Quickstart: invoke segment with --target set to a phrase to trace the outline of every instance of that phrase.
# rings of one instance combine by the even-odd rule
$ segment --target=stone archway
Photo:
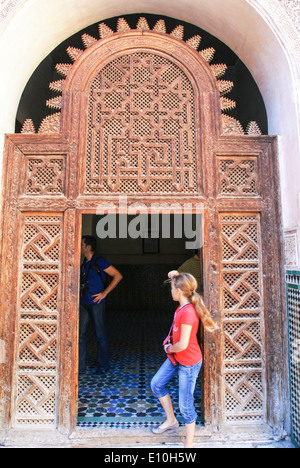
[[[126,193],[133,202],[141,200],[149,207],[154,202],[203,203],[205,216],[204,270],[205,298],[221,328],[213,337],[205,337],[205,425],[214,431],[221,427],[240,425],[240,429],[250,424],[258,431],[270,426],[280,433],[283,429],[284,407],[277,413],[277,402],[284,397],[284,389],[275,377],[284,373],[278,327],[283,319],[284,303],[280,273],[282,258],[280,234],[273,228],[279,217],[276,158],[276,139],[271,137],[236,135],[222,135],[220,88],[212,69],[200,53],[174,36],[143,29],[112,32],[80,54],[63,85],[60,133],[49,135],[11,135],[6,140],[4,226],[1,246],[6,272],[2,280],[5,293],[1,311],[1,333],[5,349],[14,349],[14,355],[5,365],[1,399],[2,431],[22,425],[46,424],[68,433],[74,429],[76,420],[77,343],[78,282],[81,214],[95,211],[100,200],[117,205],[117,197]],[[58,124],[50,119],[47,124]]]

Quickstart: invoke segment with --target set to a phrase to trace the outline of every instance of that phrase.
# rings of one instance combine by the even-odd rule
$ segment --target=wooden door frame
[[[261,252],[262,258],[263,286],[265,345],[263,360],[266,379],[265,423],[282,433],[287,425],[288,404],[287,387],[288,377],[285,311],[283,246],[277,158],[277,138],[267,136],[222,136],[219,97],[216,81],[207,65],[196,52],[176,39],[148,32],[132,31],[104,39],[101,46],[107,62],[113,53],[117,54],[132,50],[150,49],[167,55],[183,65],[198,87],[202,85],[199,96],[202,132],[199,149],[203,171],[202,186],[195,198],[177,195],[166,198],[169,202],[199,201],[205,204],[204,282],[205,300],[220,328],[214,335],[205,334],[204,358],[205,403],[205,424],[213,431],[219,430],[224,424],[224,391],[223,384],[224,336],[222,308],[222,254],[220,216],[225,213],[236,215],[258,213],[263,231]],[[86,109],[88,84],[100,66],[96,59],[99,50],[99,45],[95,44],[76,62],[74,70],[66,80],[63,101],[60,135],[6,135],[3,177],[1,223],[1,279],[3,294],[0,313],[0,337],[2,348],[0,400],[0,427],[2,440],[11,425],[11,411],[15,404],[12,399],[16,361],[16,332],[18,324],[18,286],[20,279],[20,259],[22,244],[19,234],[24,216],[34,214],[49,216],[60,213],[62,217],[62,236],[60,296],[60,310],[58,348],[58,363],[59,387],[57,391],[58,404],[56,417],[58,430],[68,435],[75,429],[77,416],[78,306],[81,219],[83,213],[95,213],[101,197],[84,194],[84,166],[85,142],[80,138],[81,130],[86,124],[87,114],[81,109]],[[232,158],[237,162],[244,158],[255,158],[258,165],[256,194],[252,196],[238,195],[230,197],[220,190],[220,162],[222,158]],[[61,180],[62,193],[53,195],[47,190],[38,196],[26,192],[28,181],[34,175],[28,164],[29,158],[39,158],[49,167],[49,158],[61,160],[60,169],[53,169]],[[141,201],[149,206],[153,200],[160,201],[160,196],[150,195],[145,199],[145,195],[131,196],[129,202]],[[115,203],[117,196],[113,194],[103,196],[104,201]],[[278,401],[284,402],[278,413]]]
[[[30,155],[52,154],[60,155],[69,153],[69,146],[66,140],[56,137],[11,135],[6,137],[6,157],[4,171],[6,176],[2,209],[2,237],[1,248],[3,297],[1,304],[1,339],[5,346],[7,362],[2,363],[1,381],[1,401],[2,429],[6,432],[10,424],[11,399],[13,380],[14,356],[7,351],[15,348],[15,328],[17,321],[16,299],[18,275],[16,275],[16,253],[21,247],[21,241],[18,235],[21,223],[21,217],[25,214],[36,213],[48,215],[58,213],[63,214],[63,235],[65,244],[62,261],[64,274],[61,286],[61,294],[64,299],[61,308],[59,373],[60,377],[58,424],[59,430],[68,433],[75,428],[77,415],[76,407],[77,395],[77,370],[78,276],[80,256],[80,245],[81,219],[83,213],[95,211],[94,207],[83,206],[64,197],[54,199],[45,197],[38,200],[33,197],[20,196],[20,174],[24,179],[24,171],[20,172],[20,168],[25,166],[24,161]],[[206,294],[205,299],[212,310],[217,321],[221,324],[220,303],[220,237],[218,217],[220,213],[260,213],[264,233],[262,246],[264,282],[264,300],[268,310],[265,317],[266,343],[267,421],[274,427],[283,429],[285,418],[285,404],[288,400],[287,395],[287,373],[285,358],[286,345],[284,287],[282,242],[279,198],[269,196],[277,190],[276,137],[220,137],[213,152],[212,159],[217,155],[259,155],[262,164],[260,169],[265,183],[261,185],[264,197],[249,201],[245,210],[245,199],[232,200],[221,198],[205,200],[204,287]],[[213,336],[207,336],[209,343],[204,346],[204,359],[210,364],[205,367],[205,391],[212,396],[205,401],[205,420],[208,427],[216,429],[223,424],[222,410],[224,403],[222,399],[222,335],[221,330]],[[278,401],[284,402],[278,414]],[[277,373],[283,379],[276,379]],[[146,202],[151,204],[151,198]]]

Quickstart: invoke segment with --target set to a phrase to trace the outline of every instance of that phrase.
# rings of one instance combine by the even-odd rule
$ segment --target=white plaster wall
[[[268,117],[270,134],[279,135],[280,150],[279,155],[284,228],[289,229],[299,227],[298,204],[298,193],[300,193],[300,123],[299,112],[300,104],[298,92],[299,86],[299,72],[297,68],[295,51],[286,36],[287,17],[280,17],[282,11],[277,0],[169,0],[165,2],[158,0],[19,0],[19,6],[13,1],[13,11],[0,31],[0,109],[0,161],[3,145],[4,133],[14,133],[15,118],[21,94],[30,76],[42,60],[61,42],[86,26],[110,17],[134,13],[152,13],[170,16],[192,23],[211,33],[229,46],[247,66],[257,83],[265,101]]]

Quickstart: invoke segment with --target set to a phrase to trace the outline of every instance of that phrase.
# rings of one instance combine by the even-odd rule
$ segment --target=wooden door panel
[[[264,308],[262,290],[261,240],[260,223],[260,215],[255,213],[240,214],[224,213],[220,215],[221,247],[222,251],[221,270],[221,283],[222,305],[223,314],[222,318],[223,338],[222,342],[223,354],[223,386],[224,422],[245,423],[264,421],[265,415],[265,398],[264,351],[265,347],[264,338]]]
[[[20,269],[19,298],[17,314],[15,368],[14,384],[15,402],[13,417],[13,425],[16,427],[29,424],[55,426],[56,420],[56,403],[58,378],[60,299],[62,238],[62,214],[23,213],[21,222],[23,237],[23,244],[20,259]]]

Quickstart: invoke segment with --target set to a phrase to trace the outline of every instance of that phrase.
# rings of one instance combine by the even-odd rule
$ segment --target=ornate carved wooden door
[[[73,52],[77,59],[72,67],[59,66],[68,76],[64,82],[51,84],[62,89],[62,112],[48,118],[38,135],[10,135],[6,139],[4,194],[2,217],[2,247],[1,370],[1,428],[47,424],[69,432],[76,425],[78,295],[81,219],[82,213],[94,213],[99,203],[108,202],[118,207],[118,196],[127,194],[129,203],[140,201],[150,207],[153,202],[203,203],[205,213],[204,278],[205,300],[221,328],[213,335],[205,334],[204,351],[204,404],[206,425],[213,429],[230,424],[270,424],[279,430],[283,418],[275,409],[278,400],[285,392],[275,375],[284,373],[281,361],[282,339],[277,330],[284,310],[280,272],[281,259],[280,213],[277,188],[276,142],[274,138],[241,134],[238,124],[221,113],[220,91],[226,86],[219,79],[217,66],[209,67],[205,53],[200,54],[177,38],[162,31],[123,31],[113,34],[102,26],[102,41],[91,41],[85,52]]]

